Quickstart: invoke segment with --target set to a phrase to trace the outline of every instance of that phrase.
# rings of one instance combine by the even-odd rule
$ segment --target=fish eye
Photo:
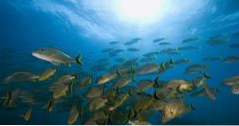
[[[41,50],[40,48],[40,51],[44,51],[46,50],[42,48]]]

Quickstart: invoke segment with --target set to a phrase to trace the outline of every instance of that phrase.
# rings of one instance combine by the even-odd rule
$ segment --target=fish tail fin
[[[206,73],[205,72],[201,74],[203,74],[203,78],[204,77],[207,79],[211,79],[211,76],[210,76]]]
[[[159,73],[164,72],[166,68],[165,63],[161,63],[159,69]]]
[[[135,75],[136,71],[134,65],[132,64],[130,68],[131,77],[134,82],[135,79]]]
[[[171,58],[169,61],[170,64],[175,64],[175,61]]]
[[[190,110],[192,111],[196,110],[196,107],[192,104],[190,104]]]
[[[158,75],[154,80],[154,86],[153,84],[154,88],[158,88],[159,86],[159,82],[160,80]]]
[[[116,72],[118,76],[121,76],[122,75],[119,69],[117,67]]]
[[[80,65],[83,65],[83,56],[81,54],[79,55],[75,58],[76,63]]]

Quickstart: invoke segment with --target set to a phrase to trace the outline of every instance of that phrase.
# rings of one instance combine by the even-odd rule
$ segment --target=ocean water
[[[235,44],[239,44],[239,0],[155,0],[159,4],[152,6],[151,1],[142,3],[138,1],[132,0],[133,3],[117,0],[112,1],[108,0],[83,1],[77,0],[1,0],[0,5],[0,80],[1,78],[0,92],[1,98],[5,95],[7,91],[15,89],[23,89],[29,91],[36,89],[48,89],[43,86],[54,83],[61,75],[74,73],[81,74],[85,73],[93,75],[95,80],[111,70],[113,66],[121,64],[123,61],[117,61],[118,57],[126,60],[137,58],[139,66],[145,64],[142,60],[144,54],[155,51],[159,52],[164,49],[173,48],[177,48],[185,46],[192,46],[198,48],[195,50],[189,50],[179,51],[179,54],[165,54],[159,53],[152,62],[159,64],[171,59],[175,60],[182,59],[190,59],[192,63],[179,65],[159,75],[160,79],[166,81],[177,79],[191,80],[200,75],[191,75],[185,74],[185,69],[192,64],[204,64],[208,66],[206,73],[212,78],[208,82],[209,86],[219,90],[214,101],[210,100],[205,97],[185,98],[186,102],[193,105],[195,109],[191,112],[172,120],[165,124],[239,124],[238,116],[239,112],[239,96],[232,93],[231,88],[222,83],[224,80],[239,74],[239,60],[232,63],[226,63],[223,61],[206,61],[202,59],[211,56],[239,56],[238,46],[233,48],[229,45]],[[38,74],[49,68],[53,67],[54,65],[36,58],[31,53],[40,48],[56,48],[62,50],[73,57],[83,55],[83,66],[72,65],[72,67],[60,66],[54,78],[48,81],[38,84],[34,83],[8,84],[10,85],[3,84],[4,78],[18,71],[29,71]],[[26,111],[28,107],[19,105],[15,108],[6,108],[1,105],[0,110],[0,124],[67,124],[69,110],[48,113],[39,106],[33,108],[32,120],[27,122],[20,116]],[[150,124],[162,124],[161,119],[162,115],[158,111],[150,120]],[[124,50],[115,56],[101,51],[108,48]],[[224,43],[213,46],[207,43],[213,38],[220,38]],[[171,43],[168,45],[160,45],[152,41],[158,38],[165,38],[161,41]],[[141,38],[137,43],[130,45],[125,45],[125,43],[135,38]],[[94,66],[98,65],[103,67],[100,62],[100,58],[105,63],[104,70],[100,70]],[[189,38],[197,38],[197,40],[186,43],[181,42]],[[154,80],[157,75],[146,75],[144,78]],[[140,51],[134,52],[128,51],[127,48],[136,48]],[[132,85],[137,85],[137,81],[142,78],[136,78]],[[118,41],[119,43],[114,45],[109,43],[112,41]],[[76,124],[84,124],[79,119]],[[85,93],[88,89],[82,89]],[[95,81],[92,85],[96,85]],[[82,97],[86,96],[82,93]]]

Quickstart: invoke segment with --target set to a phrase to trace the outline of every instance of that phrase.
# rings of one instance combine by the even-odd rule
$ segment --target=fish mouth
[[[39,59],[46,60],[48,61],[46,57],[45,56],[40,54],[36,52],[33,52],[32,55],[33,56]]]
[[[37,58],[41,58],[41,55],[35,52],[33,52],[32,55],[33,56]]]

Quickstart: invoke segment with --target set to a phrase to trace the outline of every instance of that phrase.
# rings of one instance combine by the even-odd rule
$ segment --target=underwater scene
[[[239,124],[239,16],[239,0],[234,0],[0,0],[0,124],[9,124],[18,125],[22,124],[45,125],[51,124],[112,125],[219,125],[230,125]]]

